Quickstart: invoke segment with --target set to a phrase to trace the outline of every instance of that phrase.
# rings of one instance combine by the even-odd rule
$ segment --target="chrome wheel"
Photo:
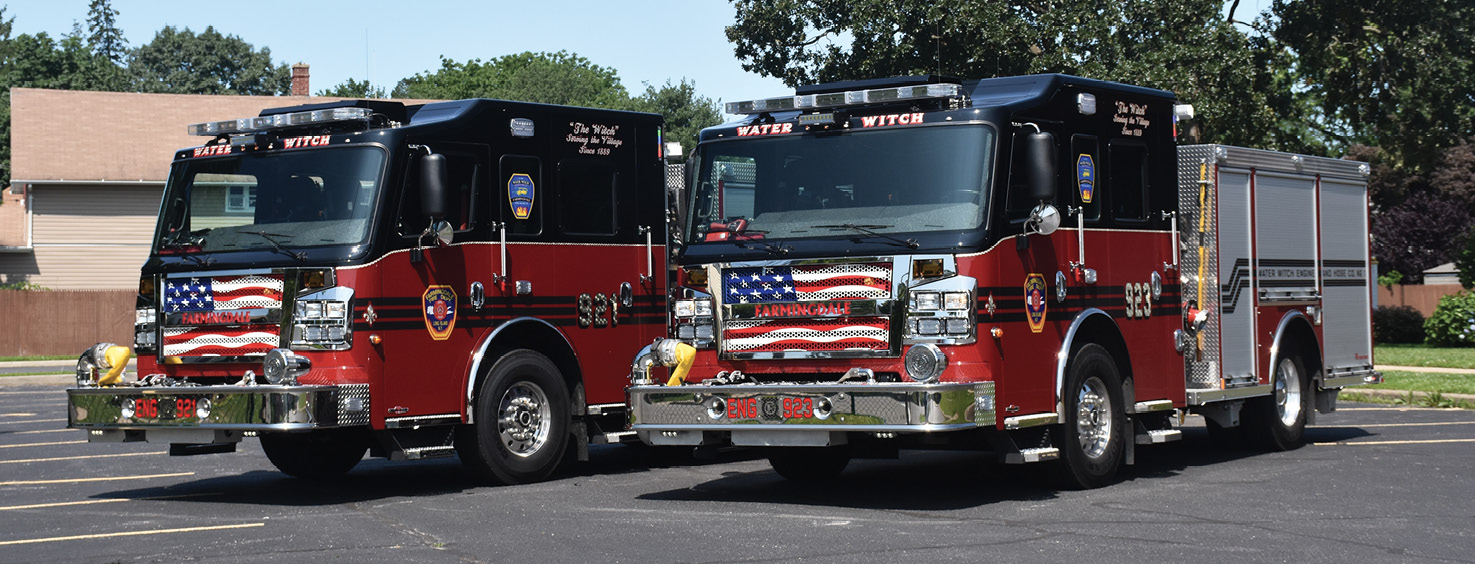
[[[1280,359],[1276,366],[1273,383],[1274,389],[1274,399],[1280,422],[1286,427],[1294,427],[1300,418],[1303,404],[1302,398],[1301,379],[1297,365],[1290,357]]]
[[[1093,376],[1085,380],[1077,392],[1077,416],[1076,420],[1077,434],[1082,452],[1088,457],[1094,459],[1099,458],[1107,451],[1112,435],[1112,408],[1110,396],[1104,383],[1098,378]]]
[[[551,409],[547,396],[541,387],[531,382],[521,381],[508,388],[500,401],[498,426],[501,442],[511,454],[521,457],[526,457],[535,454],[547,443],[551,426]]]

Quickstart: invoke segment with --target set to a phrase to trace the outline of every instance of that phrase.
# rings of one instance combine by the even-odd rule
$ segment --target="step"
[[[1058,448],[1052,447],[1040,447],[1038,448],[1032,448],[1020,449],[1020,451],[1006,454],[1005,459],[1005,464],[1021,464],[1057,460],[1060,456],[1060,452]]]
[[[1140,433],[1136,435],[1135,444],[1142,445],[1159,444],[1168,442],[1177,441],[1182,439],[1182,434],[1181,430],[1175,429],[1165,429],[1161,430],[1149,430],[1144,433]]]
[[[430,446],[426,447],[413,447],[404,449],[405,460],[418,460],[436,458],[441,458],[453,456],[456,452],[454,446]]]

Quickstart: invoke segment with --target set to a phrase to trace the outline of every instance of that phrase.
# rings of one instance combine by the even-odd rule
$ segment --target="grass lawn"
[[[36,356],[0,356],[0,362],[31,361],[66,360],[73,360],[77,358],[77,355],[55,355],[51,356],[40,355]]]
[[[1465,375],[1430,373],[1423,373],[1392,371],[1383,371],[1385,383],[1366,387],[1373,389],[1384,389],[1466,394],[1475,394],[1475,375]],[[1356,387],[1348,390],[1355,391]]]
[[[1374,359],[1378,365],[1457,368],[1475,368],[1475,348],[1443,348],[1420,345],[1393,345],[1386,344],[1374,346]]]

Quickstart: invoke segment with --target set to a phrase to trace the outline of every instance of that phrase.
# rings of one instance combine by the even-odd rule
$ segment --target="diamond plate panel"
[[[1198,351],[1186,351],[1185,358],[1186,387],[1192,389],[1219,388],[1221,378],[1217,360],[1220,348],[1219,317],[1221,310],[1217,236],[1218,218],[1214,211],[1217,207],[1215,145],[1191,145],[1178,148],[1179,202],[1182,249],[1181,254],[1182,298],[1185,304],[1195,300],[1201,309],[1209,312],[1208,322],[1200,335]],[[1201,171],[1208,184],[1200,185]]]
[[[349,426],[368,425],[370,413],[370,393],[368,384],[346,384],[337,386],[337,411],[338,425]]]

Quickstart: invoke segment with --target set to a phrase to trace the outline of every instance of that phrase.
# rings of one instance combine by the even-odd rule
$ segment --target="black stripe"
[[[1315,267],[1315,261],[1304,259],[1259,259],[1256,264],[1260,267]]]
[[[1324,267],[1353,268],[1366,266],[1368,262],[1361,260],[1323,260],[1322,262]]]
[[[1328,287],[1363,287],[1367,286],[1367,279],[1339,279],[1337,280],[1325,280],[1324,285]]]

